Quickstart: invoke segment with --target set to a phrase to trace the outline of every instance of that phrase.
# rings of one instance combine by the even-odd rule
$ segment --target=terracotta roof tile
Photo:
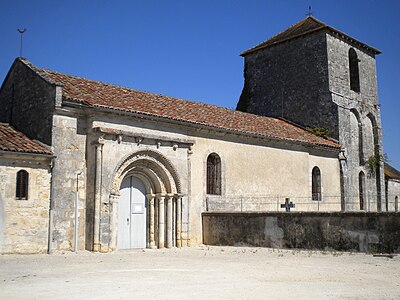
[[[241,53],[242,56],[244,56],[255,51],[275,45],[294,38],[302,36],[309,33],[321,30],[325,28],[336,33],[368,50],[373,52],[376,54],[382,53],[379,50],[362,43],[342,32],[310,16],[291,26],[287,29],[283,31],[269,39]]]
[[[170,119],[242,133],[298,142],[300,142],[332,148],[340,148],[340,145],[330,140],[315,135],[301,128],[279,119],[264,117],[207,104],[180,99],[136,90],[100,82],[63,74],[57,72],[41,69],[35,67],[36,71],[44,78],[49,78],[51,82],[62,86],[62,92],[63,98],[70,101],[84,104],[93,107],[101,107],[147,115]]]
[[[394,179],[400,180],[400,171],[399,171],[393,167],[388,164],[389,163],[384,163],[384,174],[388,177]]]
[[[3,151],[16,152],[23,153],[27,153],[42,154],[51,155],[53,153],[40,144],[30,139],[22,133],[18,131],[8,124],[6,123],[0,123],[0,150]]]

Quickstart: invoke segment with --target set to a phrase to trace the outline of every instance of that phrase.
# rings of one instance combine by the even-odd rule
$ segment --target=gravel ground
[[[167,299],[353,299],[400,299],[400,256],[389,258],[356,253],[322,252],[242,247],[213,247],[203,246],[190,248],[157,250],[133,250],[104,254],[87,252],[73,253],[60,253],[49,255],[0,255],[0,299]]]

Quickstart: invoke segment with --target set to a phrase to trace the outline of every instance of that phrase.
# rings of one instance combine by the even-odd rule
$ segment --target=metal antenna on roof
[[[306,11],[306,16],[310,17],[311,16],[315,13],[311,10],[311,5],[310,5],[307,12]]]
[[[27,32],[26,31],[25,27],[24,29],[17,29],[17,30],[20,34],[20,58],[22,58],[22,53],[23,37],[23,33]]]

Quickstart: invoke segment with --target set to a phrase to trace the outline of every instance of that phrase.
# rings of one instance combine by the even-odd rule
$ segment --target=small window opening
[[[16,199],[21,200],[27,200],[28,198],[28,190],[29,180],[29,176],[28,172],[24,170],[21,170],[17,172],[16,187]]]
[[[395,211],[398,212],[399,211],[398,204],[398,196],[395,196]]]
[[[350,89],[356,92],[360,92],[360,88],[359,71],[359,60],[356,52],[352,47],[349,51],[349,63],[350,83]]]
[[[321,175],[320,170],[318,167],[314,167],[312,171],[312,200],[317,201],[321,201]]]
[[[213,153],[208,156],[207,161],[207,194],[214,195],[221,195],[221,160],[220,158],[217,154]]]
[[[359,174],[359,198],[360,210],[365,210],[365,176],[363,172],[361,171]]]

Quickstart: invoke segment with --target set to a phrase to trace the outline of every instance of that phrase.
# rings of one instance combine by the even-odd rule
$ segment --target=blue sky
[[[243,59],[238,55],[243,51],[272,36],[304,18],[310,4],[316,18],[382,51],[377,58],[378,84],[384,142],[384,152],[388,154],[391,164],[400,170],[400,129],[399,125],[400,105],[397,89],[400,83],[400,59],[398,55],[400,44],[399,23],[400,1],[266,1],[207,1],[35,1],[1,0],[0,5],[0,82],[2,82],[13,61],[19,54],[19,35],[16,28],[27,28],[24,39],[23,55],[37,66],[61,72],[147,91],[228,107],[235,108],[243,86]]]

